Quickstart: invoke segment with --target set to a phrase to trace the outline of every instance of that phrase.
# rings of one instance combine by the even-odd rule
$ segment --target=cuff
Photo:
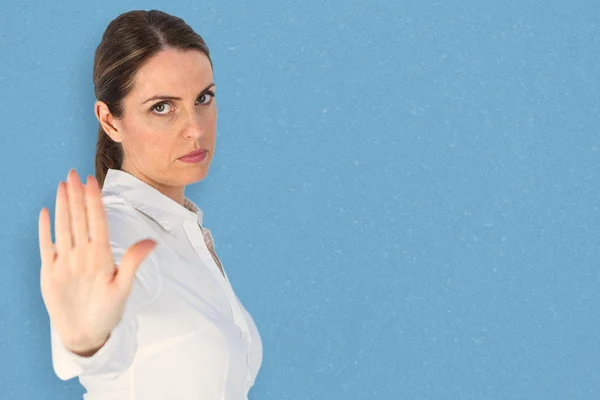
[[[56,375],[63,381],[71,379],[77,376],[121,373],[130,365],[136,350],[135,332],[136,328],[136,322],[131,315],[124,313],[123,317],[119,324],[112,330],[110,336],[105,344],[93,355],[89,357],[83,357],[68,350],[51,324],[51,338],[52,360],[54,370]]]

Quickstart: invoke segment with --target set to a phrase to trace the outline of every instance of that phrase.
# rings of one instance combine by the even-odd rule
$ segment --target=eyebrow
[[[151,97],[147,99],[143,102],[140,104],[144,104],[151,101],[156,100],[183,100],[181,99],[183,98],[174,96],[160,94]],[[212,81],[207,87],[202,90],[199,94],[200,95],[202,94],[210,88],[216,85]]]

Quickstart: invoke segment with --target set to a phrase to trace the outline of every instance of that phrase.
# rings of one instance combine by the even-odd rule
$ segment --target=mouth
[[[191,164],[197,164],[202,163],[205,159],[206,161],[208,152],[205,148],[200,150],[191,152],[179,158],[178,160],[184,163]]]
[[[186,154],[185,155],[180,157],[180,159],[188,158],[192,158],[204,155],[207,151],[207,149],[199,149]]]

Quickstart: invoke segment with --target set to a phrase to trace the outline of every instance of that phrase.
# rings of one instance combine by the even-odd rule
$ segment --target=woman
[[[184,195],[185,186],[205,178],[215,151],[217,110],[210,53],[203,39],[181,19],[159,11],[127,11],[109,24],[96,51],[94,63],[95,113],[100,123],[96,159],[96,178],[89,176],[84,186],[74,170],[69,171],[66,183],[60,182],[57,190],[55,232],[56,244],[52,244],[50,214],[44,207],[39,214],[42,295],[50,318],[53,368],[59,378],[66,380],[77,376],[87,391],[83,399],[246,399],[262,362],[262,342],[252,318],[238,299],[214,250],[211,233],[202,226],[202,211]]]

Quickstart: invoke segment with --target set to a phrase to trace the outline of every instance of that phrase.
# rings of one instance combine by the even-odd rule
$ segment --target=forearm
[[[127,369],[131,364],[137,350],[137,334],[138,326],[135,316],[126,312],[121,321],[111,332],[105,343],[97,348],[79,349],[72,350],[63,343],[56,330],[51,325],[52,360],[55,373],[61,380],[67,380],[77,376],[104,375],[109,374],[118,375]]]

